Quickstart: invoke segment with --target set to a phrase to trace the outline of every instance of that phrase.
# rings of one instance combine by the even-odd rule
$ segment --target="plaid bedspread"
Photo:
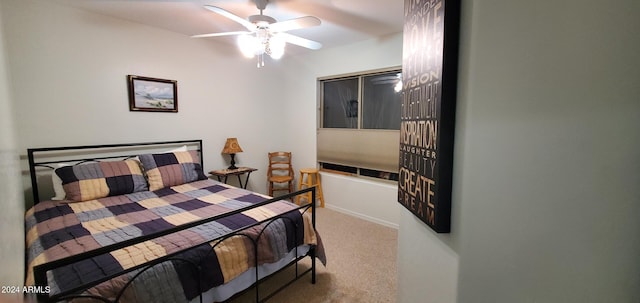
[[[122,241],[217,215],[267,200],[269,197],[211,180],[203,180],[153,191],[148,191],[81,202],[67,203],[56,201],[45,201],[37,204],[27,212],[25,217],[28,266],[27,285],[34,284],[33,270],[34,266]],[[278,220],[265,228],[261,226],[253,227],[243,232],[246,236],[235,236],[217,244],[208,243],[179,255],[184,261],[165,262],[146,271],[136,270],[118,277],[92,288],[87,292],[111,298],[137,273],[141,274],[127,290],[123,299],[128,298],[132,301],[187,301],[199,296],[199,289],[204,291],[227,282],[255,266],[255,251],[252,243],[264,229],[258,240],[258,264],[272,263],[283,257],[296,246],[302,243],[316,245],[319,239],[311,225],[310,215],[296,211],[286,215],[291,220]],[[243,227],[294,209],[297,205],[284,201],[279,201],[179,232],[144,242],[49,272],[48,281],[52,293],[58,293],[85,282],[94,281],[107,274],[112,274],[227,234]],[[199,279],[189,262],[202,266]]]

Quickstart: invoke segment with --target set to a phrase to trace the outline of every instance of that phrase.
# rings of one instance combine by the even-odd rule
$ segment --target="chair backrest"
[[[268,172],[268,176],[281,175],[293,176],[294,175],[292,166],[291,161],[291,156],[292,158],[291,152],[284,152],[281,151],[277,152],[268,152],[269,163]]]

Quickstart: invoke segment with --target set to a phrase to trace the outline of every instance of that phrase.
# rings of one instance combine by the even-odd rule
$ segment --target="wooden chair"
[[[274,196],[273,191],[288,190],[289,193],[293,192],[294,178],[294,173],[291,161],[291,152],[268,152],[269,163],[267,175],[269,184],[269,196]],[[276,187],[280,183],[288,183],[288,187]]]

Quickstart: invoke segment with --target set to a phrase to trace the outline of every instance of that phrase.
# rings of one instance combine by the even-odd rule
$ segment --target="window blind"
[[[319,162],[329,163],[383,171],[397,173],[399,160],[399,130],[393,130],[342,129],[319,129],[317,139],[318,154],[317,155]]]

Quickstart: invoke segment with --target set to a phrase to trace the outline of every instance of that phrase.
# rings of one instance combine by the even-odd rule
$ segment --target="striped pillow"
[[[66,200],[79,201],[84,201],[101,198],[109,196],[113,196],[148,190],[147,184],[140,167],[140,162],[133,160],[125,160],[123,161],[110,161],[60,167],[54,171],[60,177],[66,196]]]
[[[140,155],[139,158],[145,171],[150,191],[153,191],[167,187],[184,184],[185,183],[206,179],[196,151],[187,151],[183,152],[179,152],[155,154],[150,154]]]

